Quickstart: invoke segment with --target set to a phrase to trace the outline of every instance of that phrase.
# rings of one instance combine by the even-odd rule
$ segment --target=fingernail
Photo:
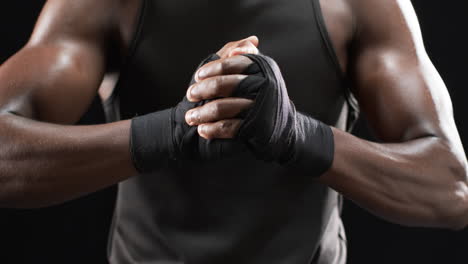
[[[192,111],[190,114],[190,122],[193,123],[199,118],[198,115],[197,111]]]
[[[192,121],[191,120],[191,112],[187,112],[185,115],[185,119],[187,124],[190,125],[191,125]]]
[[[199,92],[196,86],[193,86],[190,91],[190,94],[192,98],[194,98],[198,96],[199,94]]]
[[[186,95],[188,100],[191,102],[195,101],[194,100],[194,98],[192,98],[192,91],[195,86],[195,84],[192,85],[188,88],[187,93]]]
[[[205,131],[206,127],[203,125],[199,125],[198,128],[198,132],[200,136],[206,139],[207,139],[205,136]]]
[[[207,75],[207,71],[203,68],[199,70],[198,74],[197,74],[199,79],[202,79],[206,77]]]

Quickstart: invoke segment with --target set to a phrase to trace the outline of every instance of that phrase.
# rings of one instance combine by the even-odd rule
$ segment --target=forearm
[[[464,159],[457,156],[443,140],[436,137],[425,137],[398,144],[380,144],[367,141],[357,138],[347,133],[334,129],[335,145],[335,157],[331,169],[321,177],[321,181],[340,192],[345,196],[375,214],[390,221],[409,226],[418,226],[460,228],[466,225],[467,219],[468,198],[466,172],[466,167]]]
[[[311,177],[315,177],[376,214],[391,221],[406,225],[460,228],[468,223],[468,197],[466,167],[466,160],[450,110],[447,93],[439,93],[438,101],[432,100],[433,95],[421,78],[421,72],[388,73],[382,69],[365,81],[369,89],[367,99],[359,106],[373,117],[372,121],[385,140],[401,144],[379,144],[366,141],[332,128],[314,118],[298,112],[288,96],[285,82],[275,61],[267,56],[247,54],[248,66],[239,59],[223,60],[206,65],[199,73],[204,72],[202,81],[189,89],[190,98],[198,101],[216,99],[217,109],[229,108],[228,104],[215,98],[239,94],[255,100],[240,125],[218,129],[204,122],[217,122],[217,127],[224,127],[221,122],[234,117],[224,113],[206,114],[214,111],[207,106],[190,112],[188,119],[190,124],[199,126],[199,134],[207,138],[231,138],[232,133],[247,146],[257,159],[279,163],[298,173],[304,173]],[[237,86],[226,83],[226,75],[230,75],[243,68],[242,74],[248,75]],[[389,85],[388,89],[374,89],[383,83]],[[405,81],[397,84],[391,82],[401,78],[405,74]],[[385,70],[389,62],[381,62]],[[408,69],[407,65],[402,65],[401,69]],[[239,110],[243,107],[229,107]],[[364,76],[371,72],[366,69]]]
[[[41,207],[63,202],[106,187],[126,179],[136,174],[131,162],[129,146],[130,120],[111,124],[91,126],[64,126],[38,122],[11,114],[1,114],[0,119],[0,179],[0,207],[27,208]]]

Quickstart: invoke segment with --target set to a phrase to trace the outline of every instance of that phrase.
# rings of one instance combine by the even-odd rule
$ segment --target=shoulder
[[[45,3],[37,22],[29,43],[33,45],[39,43],[66,40],[94,41],[103,38],[116,22],[115,12],[117,11],[117,1],[105,0],[96,1],[88,0],[49,0]]]
[[[101,53],[117,57],[127,49],[131,40],[139,12],[142,0],[48,0],[42,10],[27,46],[40,45],[50,43],[70,43],[87,47],[94,47],[100,50]]]
[[[33,42],[46,38],[53,38],[58,34],[61,38],[68,36],[76,37],[85,39],[94,38],[101,38],[107,36],[108,34],[121,32],[122,28],[136,20],[137,14],[143,0],[101,0],[97,1],[93,0],[48,0],[44,6],[38,19],[35,29],[31,38]]]
[[[410,0],[383,0],[379,1],[373,0],[347,0],[351,8],[353,15],[356,29],[354,38],[358,40],[358,44],[363,45],[392,45],[406,48],[422,42],[419,25],[414,9]]]

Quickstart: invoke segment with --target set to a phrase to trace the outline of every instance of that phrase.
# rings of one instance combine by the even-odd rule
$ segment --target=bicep
[[[427,136],[435,136],[451,141],[458,141],[458,135],[454,123],[450,98],[444,83],[427,55],[423,45],[418,23],[412,7],[407,0],[386,2],[383,7],[372,7],[372,1],[361,0],[362,3],[370,3],[361,7],[360,12],[365,12],[366,7],[374,9],[374,14],[361,19],[360,23],[361,31],[358,36],[358,42],[354,57],[354,64],[352,72],[356,94],[363,112],[369,120],[371,126],[381,140],[389,142],[400,142]],[[380,11],[385,13],[389,19],[378,19]]]
[[[73,1],[49,0],[43,10],[30,41],[18,52],[0,67],[0,108],[2,112],[12,112],[41,121],[66,124],[71,124],[76,122],[86,110],[96,93],[105,72],[106,61],[105,48],[105,36],[111,20],[101,16],[92,9],[92,1],[87,0]]]
[[[452,106],[445,85],[429,60],[415,62],[419,59],[402,55],[397,51],[386,50],[384,51],[370,51],[371,54],[362,54],[357,63],[354,76],[356,95],[363,112],[369,120],[372,127],[376,133],[382,140],[395,142],[408,140],[429,135],[442,136],[447,133],[443,129],[445,124],[452,122]]]
[[[92,51],[78,47],[64,47],[60,45],[47,44],[24,48],[16,54],[0,67],[0,108],[2,112],[13,112],[23,116],[46,122],[69,124],[76,122],[85,111],[95,94],[104,73],[102,60],[96,58]]]

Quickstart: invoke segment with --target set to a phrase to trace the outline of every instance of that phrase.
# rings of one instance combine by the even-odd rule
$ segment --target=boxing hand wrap
[[[260,160],[278,162],[288,167],[294,168],[317,177],[321,175],[331,167],[334,155],[334,140],[331,128],[318,120],[296,111],[294,104],[289,99],[285,83],[279,68],[274,60],[263,55],[246,54],[253,62],[244,73],[250,75],[240,83],[237,93],[241,95],[246,94],[253,95],[255,102],[241,125],[238,136],[254,154]]]
[[[204,104],[205,101],[195,103],[189,102],[185,96],[182,101],[175,107],[168,109],[133,118],[131,125],[131,133],[130,146],[133,164],[136,169],[141,173],[148,173],[153,171],[166,164],[171,160],[181,160],[185,159],[198,160],[210,160],[223,157],[221,151],[230,152],[234,152],[238,146],[233,143],[221,140],[207,140],[200,137],[197,132],[197,127],[192,127],[187,124],[185,120],[185,115],[187,111],[193,108]],[[219,59],[217,55],[213,54],[203,61],[198,68],[211,61]],[[193,76],[191,84],[195,82]]]
[[[130,151],[131,150],[132,163],[139,173],[147,173],[152,171],[164,164],[169,160],[176,158],[176,151],[173,143],[171,119],[173,109],[167,109],[165,110],[156,112],[146,115],[133,118],[131,122]]]

